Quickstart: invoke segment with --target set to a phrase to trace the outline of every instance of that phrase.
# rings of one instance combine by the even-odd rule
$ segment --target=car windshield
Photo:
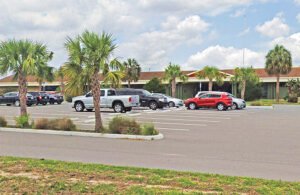
[[[149,91],[145,90],[142,91],[145,96],[151,96],[151,93]]]

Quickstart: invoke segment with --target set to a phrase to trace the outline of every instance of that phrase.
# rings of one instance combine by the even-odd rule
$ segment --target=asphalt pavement
[[[153,122],[158,129],[165,135],[165,139],[154,141],[140,141],[64,136],[4,132],[0,132],[0,155],[27,157],[96,163],[115,165],[170,169],[240,176],[244,176],[293,181],[300,181],[300,132],[299,128],[300,106],[275,106],[275,109],[250,109],[222,112],[206,109],[201,110],[169,109],[153,111],[145,109],[135,110],[125,116],[136,118],[140,122]],[[74,111],[68,103],[61,105],[30,107],[29,112],[32,118],[50,118],[69,117],[82,129],[93,130],[94,120],[94,112],[84,112],[78,113]],[[14,107],[0,106],[0,116],[5,116],[12,125],[14,118],[18,114],[19,108]],[[105,124],[116,114],[108,110],[101,113]]]

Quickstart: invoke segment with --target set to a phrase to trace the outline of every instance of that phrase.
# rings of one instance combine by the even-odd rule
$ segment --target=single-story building
[[[196,74],[199,70],[197,71],[184,71],[182,72],[190,78],[184,83],[178,80],[177,85],[177,97],[184,99],[194,96],[199,90],[204,91],[208,90],[208,79],[197,79]],[[262,68],[260,69],[255,69],[256,72],[260,79],[261,85],[262,94],[262,98],[270,99],[274,99],[276,94],[276,77],[268,75],[266,71]],[[295,79],[300,78],[300,67],[293,67],[291,72],[286,75],[281,75],[280,82],[280,97],[282,98],[286,96],[288,91],[286,86],[286,82],[291,79]],[[220,91],[225,91],[230,92],[234,94],[236,93],[236,86],[231,83],[230,80],[234,73],[234,69],[226,69],[224,70],[219,70],[223,73],[228,76],[224,80],[223,86],[218,86],[214,83],[213,90]],[[164,71],[157,71],[155,72],[141,72],[140,79],[136,82],[131,82],[131,87],[136,88],[142,88],[150,80],[155,77],[160,78],[164,77]],[[13,79],[13,76],[7,76],[7,77],[0,79],[0,94],[9,91],[16,91],[18,86],[17,81]],[[52,82],[43,82],[43,90],[48,91],[55,91],[60,85],[60,81],[56,81]],[[27,79],[28,83],[27,84],[29,90],[36,91],[40,90],[39,84],[33,76],[29,76]],[[122,84],[125,88],[127,86],[127,82],[123,82]],[[170,94],[170,87],[167,87],[167,93]],[[167,84],[166,82],[163,83]]]

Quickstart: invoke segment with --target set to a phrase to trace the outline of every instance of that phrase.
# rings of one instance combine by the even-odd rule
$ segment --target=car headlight
[[[164,98],[159,98],[159,101],[164,102]]]

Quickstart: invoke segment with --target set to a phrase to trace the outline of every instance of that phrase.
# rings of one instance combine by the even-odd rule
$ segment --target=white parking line
[[[146,119],[161,120],[169,120],[178,121],[182,121],[197,122],[202,122],[217,123],[221,121],[217,121],[203,120],[198,120],[198,119],[196,120],[182,119],[166,118],[154,118],[150,117],[152,118],[148,117],[137,117],[135,118],[142,119]]]
[[[175,123],[161,122],[160,122],[155,121],[151,123],[160,124],[170,124],[175,125],[190,126],[207,126],[207,124],[191,124],[179,123]]]
[[[161,127],[157,128],[160,130],[164,130],[175,131],[186,131],[186,132],[191,130],[187,129],[183,129],[169,128],[159,128]]]
[[[204,118],[211,119],[225,119],[227,120],[232,118],[226,117],[221,117],[205,116],[193,116],[195,115],[190,116],[180,115],[180,118],[191,118],[200,119],[198,118],[203,119],[201,118],[206,119]],[[174,118],[178,116],[176,115],[167,115],[157,114],[154,116],[159,117],[170,117]]]

